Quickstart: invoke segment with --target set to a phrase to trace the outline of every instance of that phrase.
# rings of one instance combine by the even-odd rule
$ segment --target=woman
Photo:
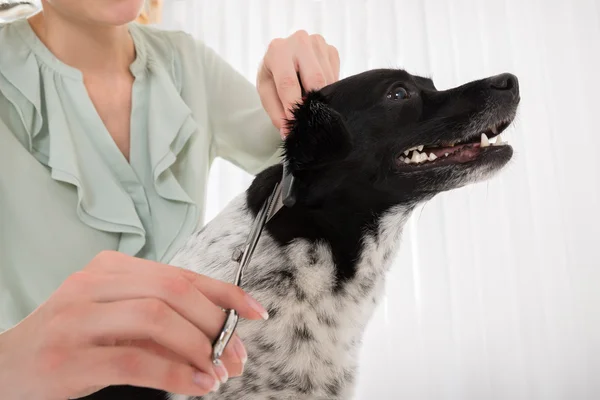
[[[302,98],[297,73],[306,89],[317,89],[338,79],[340,57],[322,38],[301,32],[272,42],[257,75],[257,89],[202,43],[182,33],[164,32],[133,24],[144,0],[98,1],[42,0],[43,11],[27,19],[0,26],[0,251],[0,336],[0,390],[3,398],[60,399],[83,396],[107,386],[124,384],[154,388],[190,395],[202,395],[218,388],[219,382],[241,374],[247,355],[240,338],[234,338],[219,367],[210,362],[211,343],[224,319],[221,308],[236,308],[244,318],[259,319],[269,316],[260,304],[235,286],[165,265],[181,243],[201,225],[207,174],[212,160],[219,155],[254,174],[278,159],[278,148],[290,107]]]

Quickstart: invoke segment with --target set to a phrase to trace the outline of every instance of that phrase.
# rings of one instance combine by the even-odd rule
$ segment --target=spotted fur
[[[403,227],[415,206],[442,192],[490,177],[504,166],[512,156],[511,146],[482,149],[467,147],[468,157],[458,156],[427,164],[411,166],[399,161],[404,151],[420,144],[446,146],[458,141],[469,146],[488,125],[503,124],[514,117],[519,99],[517,78],[507,74],[477,81],[446,91],[438,91],[431,80],[411,75],[401,70],[374,70],[348,78],[308,95],[294,111],[294,120],[290,122],[291,133],[284,143],[285,157],[296,180],[297,203],[292,208],[284,208],[266,226],[244,278],[243,288],[268,309],[271,317],[266,321],[240,321],[237,331],[250,356],[243,375],[229,380],[218,392],[204,396],[202,400],[345,400],[353,397],[359,351],[365,328],[383,294],[386,276],[399,246]],[[246,192],[235,199],[207,226],[193,235],[172,260],[171,264],[228,282],[232,282],[237,265],[231,258],[234,251],[244,245],[256,214],[282,175],[282,166],[273,166],[260,173]],[[100,392],[90,399],[152,399],[191,400],[184,396],[140,389],[118,387]]]
[[[336,292],[336,276],[331,251],[325,242],[312,242],[299,237],[285,246],[280,246],[268,231],[262,235],[244,281],[244,288],[270,311],[270,318],[266,321],[241,321],[236,331],[244,342],[250,357],[242,378],[232,379],[215,394],[204,396],[205,400],[228,399],[250,400],[259,399],[350,399],[355,378],[357,354],[365,327],[382,292],[385,273],[391,264],[391,256],[398,246],[402,228],[408,215],[408,210],[398,207],[389,211],[382,219],[377,235],[366,235],[355,278],[342,289]],[[226,281],[232,281],[237,264],[225,256],[244,244],[254,217],[246,204],[245,196],[239,196],[204,230],[189,241],[171,263]],[[211,239],[219,239],[219,246],[210,246]]]

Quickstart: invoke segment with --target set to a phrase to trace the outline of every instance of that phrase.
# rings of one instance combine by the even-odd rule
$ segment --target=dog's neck
[[[306,205],[301,192],[297,204],[290,208],[285,207],[267,224],[266,229],[282,246],[297,238],[302,238],[315,241],[322,241],[330,245],[334,263],[336,267],[337,289],[341,289],[345,283],[355,278],[358,265],[368,245],[365,238],[372,238],[374,242],[387,241],[387,236],[392,242],[398,240],[401,230],[413,207],[394,206],[391,201],[382,201],[380,197],[366,194],[367,191],[339,189],[330,196],[316,203]],[[258,175],[247,192],[248,205],[255,216],[263,203],[271,193],[276,183],[281,179],[283,168],[279,165],[270,168]],[[384,226],[386,223],[395,225],[393,234],[389,227]],[[383,218],[387,214],[389,218]]]

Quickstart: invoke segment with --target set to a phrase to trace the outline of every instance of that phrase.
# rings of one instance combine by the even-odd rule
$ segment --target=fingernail
[[[268,320],[269,316],[268,312],[264,309],[262,305],[255,300],[255,299],[248,295],[246,295],[247,304],[260,315],[264,320]]]
[[[233,348],[235,352],[243,364],[247,363],[248,357],[247,352],[241,340],[238,336],[234,336],[233,339]]]
[[[219,378],[220,382],[223,384],[227,382],[228,378],[228,372],[221,361],[222,360],[216,360],[214,363],[214,369],[216,374]]]
[[[220,382],[211,376],[211,375],[198,371],[194,373],[193,379],[195,384],[206,390],[210,390],[212,392],[216,392],[220,386]]]

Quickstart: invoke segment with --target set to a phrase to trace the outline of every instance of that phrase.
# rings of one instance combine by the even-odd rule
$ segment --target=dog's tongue
[[[480,149],[480,143],[472,143],[470,144],[465,144],[457,145],[452,147],[434,148],[425,148],[424,151],[428,155],[432,153],[438,158],[452,157],[455,161],[463,162],[470,161],[473,157],[479,153]]]

